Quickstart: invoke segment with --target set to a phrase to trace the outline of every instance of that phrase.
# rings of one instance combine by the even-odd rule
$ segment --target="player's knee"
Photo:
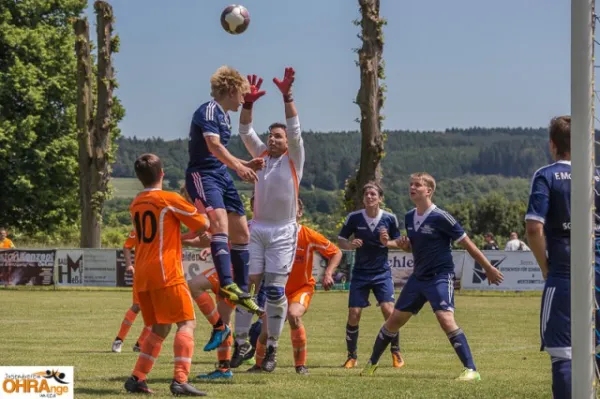
[[[185,331],[193,333],[193,332],[196,327],[196,321],[194,320],[188,320],[178,323],[177,324],[177,331]]]
[[[301,316],[302,318],[302,313],[296,310],[289,310],[287,316],[287,318],[289,322],[292,329],[296,329],[300,327],[302,325],[302,321]]]
[[[140,308],[138,304],[133,304],[130,309],[131,309],[132,312],[137,313],[140,311]]]
[[[459,328],[455,321],[454,317],[454,313],[450,311],[437,311],[435,313],[439,323],[441,327],[446,333],[454,331]]]
[[[361,317],[361,308],[349,308],[348,319],[348,324],[353,325],[358,325]]]
[[[285,289],[284,287],[271,285],[267,285],[265,288],[265,294],[268,302],[278,302],[285,298]]]

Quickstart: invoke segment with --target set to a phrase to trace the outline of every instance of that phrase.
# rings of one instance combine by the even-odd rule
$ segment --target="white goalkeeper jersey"
[[[279,225],[296,222],[297,206],[297,201],[299,193],[299,183],[302,177],[305,158],[305,153],[301,133],[299,119],[297,116],[286,120],[288,145],[288,151],[278,158],[274,158],[268,155],[266,146],[260,139],[250,124],[240,126],[239,132],[243,142],[253,158],[260,157],[265,158],[265,167],[257,172],[258,180],[255,185],[253,218],[254,222]]]

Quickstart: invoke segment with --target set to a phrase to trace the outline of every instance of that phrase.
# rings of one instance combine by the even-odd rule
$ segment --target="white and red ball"
[[[226,7],[223,11],[221,15],[221,22],[222,26],[228,33],[233,34],[240,34],[244,32],[248,27],[250,22],[250,16],[248,10],[243,6],[234,4]]]

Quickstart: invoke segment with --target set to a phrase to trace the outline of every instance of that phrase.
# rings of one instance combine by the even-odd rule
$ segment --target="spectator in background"
[[[483,250],[499,250],[499,247],[496,242],[492,233],[490,232],[489,232],[484,235],[484,238],[486,242],[483,246]]]
[[[522,241],[518,238],[518,234],[515,232],[511,232],[510,235],[510,240],[506,243],[505,250],[506,251],[530,251],[530,248]]]
[[[6,228],[2,227],[0,227],[0,249],[6,249],[13,248],[15,247],[13,243],[7,236],[7,232]]]

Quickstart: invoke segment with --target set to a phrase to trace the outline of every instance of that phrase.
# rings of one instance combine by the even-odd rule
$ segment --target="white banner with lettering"
[[[530,291],[543,290],[544,282],[541,272],[532,252],[518,251],[483,251],[488,260],[504,274],[504,282],[498,286],[488,284],[487,279],[482,267],[477,263],[468,255],[465,257],[462,282],[462,288],[468,290],[524,291]]]

